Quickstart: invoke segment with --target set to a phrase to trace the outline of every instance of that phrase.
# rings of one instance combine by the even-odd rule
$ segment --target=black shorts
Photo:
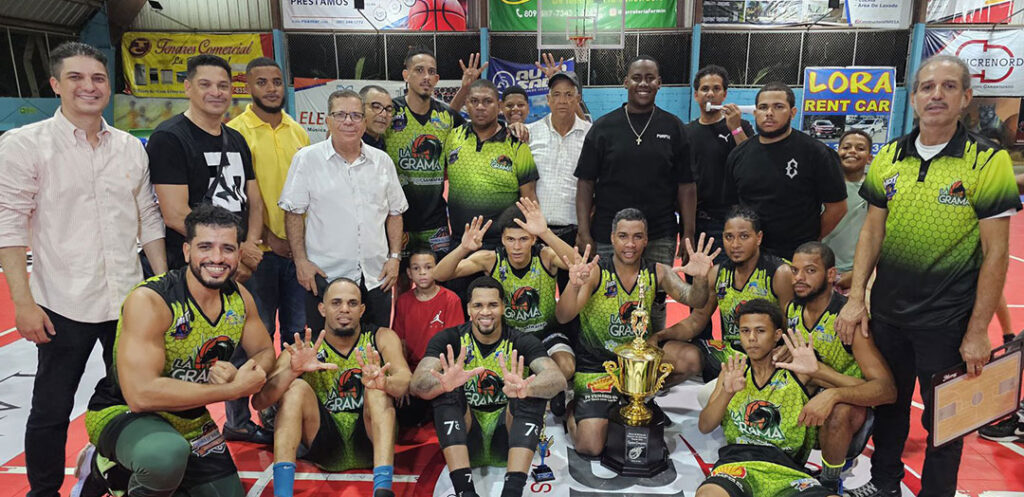
[[[541,340],[543,346],[549,356],[556,352],[566,352],[575,357],[575,353],[572,347],[572,345],[567,335],[561,332],[551,332]]]
[[[574,399],[573,415],[577,422],[591,418],[608,419],[610,410],[619,404],[621,397],[614,389],[611,377],[605,372],[587,372],[577,371],[573,378]]]
[[[365,425],[361,412],[357,417],[352,427],[352,433],[344,434],[340,432],[330,413],[323,404],[318,402],[320,417],[320,426],[314,438],[307,448],[300,446],[297,457],[311,462],[319,467],[328,471],[340,471],[363,466],[368,458],[372,463],[372,444],[365,430]],[[349,437],[352,441],[351,446],[345,443]]]
[[[506,425],[506,418],[508,409],[515,411],[513,404],[516,399],[509,399],[509,404],[493,411],[487,411],[470,408],[470,425],[467,437],[467,446],[470,457],[470,463],[472,467],[489,466],[504,466],[507,462],[507,458],[509,449],[508,432]]]

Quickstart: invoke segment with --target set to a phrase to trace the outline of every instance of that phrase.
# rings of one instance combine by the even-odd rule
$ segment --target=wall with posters
[[[530,110],[526,122],[532,122],[542,118],[550,112],[546,97],[548,93],[547,79],[542,71],[532,64],[522,64],[495,58],[490,58],[487,72],[487,76],[502,92],[511,85],[518,85],[526,91],[528,98]],[[575,62],[571,59],[563,63],[562,70],[569,71],[575,71]]]
[[[538,0],[489,0],[488,9],[490,30],[495,31],[537,31]],[[656,28],[675,28],[677,24],[677,0],[626,0],[626,29]],[[587,15],[595,15],[595,8],[598,19],[599,30],[618,29],[616,22],[621,22],[621,17],[606,14],[609,10],[620,6],[618,2],[597,3],[592,0],[570,0],[554,1],[548,0],[545,4],[545,15],[550,7],[553,11],[558,10],[563,15],[582,15],[583,5],[587,5]]]
[[[972,84],[975,96],[1024,96],[1024,30],[928,30],[926,33],[922,60],[936,54],[956,55],[966,62],[972,73]]]
[[[280,0],[284,29],[376,30],[387,30],[466,31],[469,14],[468,0],[434,0],[430,2],[418,2],[414,0],[365,0],[365,7],[361,12],[355,8],[354,2],[347,0],[325,2],[316,0]]]
[[[895,68],[889,68],[807,67],[804,74],[804,88],[801,106],[801,128],[811,136],[819,139],[833,148],[838,148],[839,137],[847,130],[857,129],[868,133],[872,139],[872,154],[876,153],[887,140],[892,119],[895,90]]]
[[[830,8],[828,0],[702,0],[704,23],[713,24],[801,24],[805,23],[826,24],[837,24],[869,28],[904,29],[910,25],[912,2],[908,1],[878,0],[841,0],[840,8]]]
[[[122,63],[125,82],[134,95],[145,97],[183,97],[187,62],[189,58],[202,54],[212,54],[226,59],[231,66],[232,93],[236,95],[246,95],[245,70],[248,63],[258,57],[274,57],[272,35],[268,33],[215,34],[195,33],[128,32],[124,34],[122,40]]]
[[[1008,23],[1013,10],[1013,0],[928,0],[926,19],[926,23]]]

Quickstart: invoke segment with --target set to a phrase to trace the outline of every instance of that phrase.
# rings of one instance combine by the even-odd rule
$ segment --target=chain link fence
[[[0,27],[0,97],[45,98],[55,97],[49,83],[49,52],[65,41],[73,41],[74,37],[38,32],[29,32]]]

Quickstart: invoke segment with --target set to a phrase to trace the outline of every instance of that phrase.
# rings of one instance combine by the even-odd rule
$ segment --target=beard
[[[794,293],[793,300],[797,305],[803,306],[812,301],[819,296],[826,290],[827,286],[825,282],[822,282],[818,287],[812,288],[806,296],[802,297]]]
[[[348,327],[341,328],[337,328],[330,324],[324,324],[330,331],[333,335],[339,338],[347,338],[352,336],[356,334],[358,330],[358,324],[354,323]]]
[[[790,130],[791,124],[787,121],[784,126],[774,131],[764,131],[760,126],[756,126],[759,135],[769,139],[775,138],[781,136]]]
[[[253,97],[252,102],[259,108],[263,111],[268,113],[273,114],[280,112],[286,104],[286,98],[283,94],[279,106],[269,106],[263,103],[261,99]]]
[[[498,320],[491,326],[486,328],[481,326],[475,322],[473,323],[473,327],[484,336],[489,336],[499,329],[499,323],[502,321]]]
[[[225,287],[233,278],[237,270],[237,266],[229,270],[223,281],[209,280],[204,278],[202,274],[202,265],[193,262],[189,262],[189,269],[196,278],[204,287],[215,290],[219,290]]]

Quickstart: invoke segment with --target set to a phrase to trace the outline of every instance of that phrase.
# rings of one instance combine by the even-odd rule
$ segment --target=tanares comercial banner
[[[492,31],[537,31],[538,0],[489,0],[489,26]],[[677,24],[677,0],[625,0],[625,29],[658,28],[674,28]],[[555,14],[563,17],[589,15],[597,16],[597,20],[600,30],[618,29],[621,24],[621,1],[596,2],[592,0],[544,0],[545,15]]]
[[[247,95],[245,80],[245,70],[248,63],[258,57],[274,57],[272,34],[249,33],[225,34],[138,32],[128,32],[122,36],[122,62],[125,80],[133,95],[144,97],[162,97],[179,98],[184,97],[184,81],[186,77],[188,58],[204,54],[217,55],[227,60],[231,67],[232,94]]]
[[[1024,95],[1024,30],[927,30],[925,38],[923,59],[938,54],[955,55],[965,61],[971,72],[972,84],[975,96],[1007,97]]]
[[[468,0],[365,0],[364,9],[356,10],[354,0],[281,0],[281,12],[285,29],[375,30],[457,31],[467,31]]]
[[[839,139],[845,131],[857,129],[866,133],[872,138],[872,154],[876,153],[888,140],[894,98],[895,80],[895,67],[809,67],[805,69],[802,108],[802,129],[813,137],[817,138],[836,150]]]

